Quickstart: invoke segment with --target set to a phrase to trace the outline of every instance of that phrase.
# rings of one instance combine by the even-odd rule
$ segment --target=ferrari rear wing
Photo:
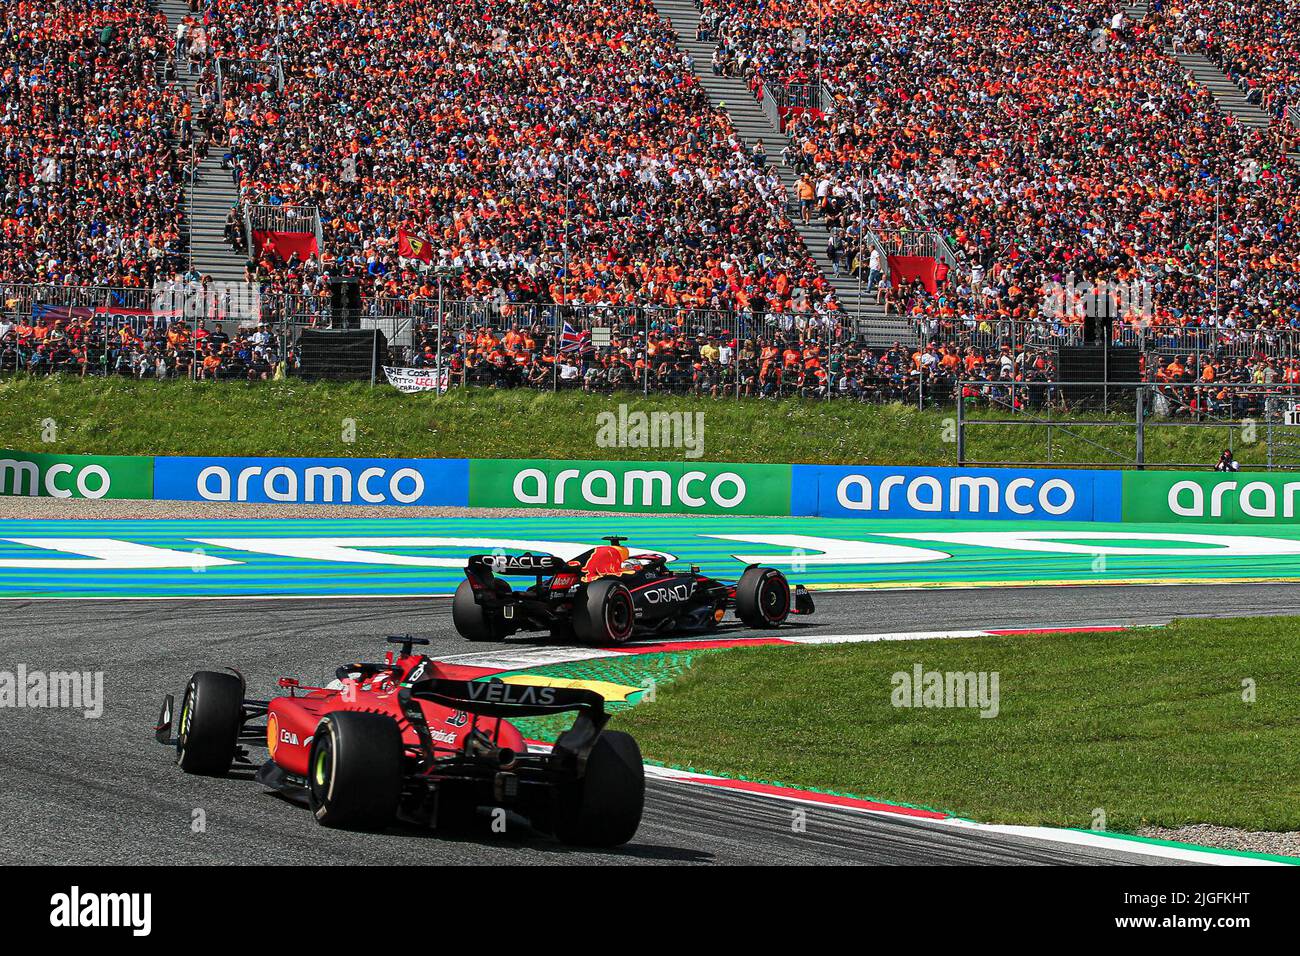
[[[554,574],[567,569],[570,565],[566,561],[553,555],[524,553],[525,554],[481,554],[472,556],[468,559],[467,570],[484,570],[494,574],[526,576],[542,576]]]
[[[496,679],[489,681],[461,681],[433,678],[399,690],[399,702],[408,721],[416,731],[427,759],[433,760],[435,747],[422,710],[416,701],[424,700],[472,714],[500,718],[514,718],[576,712],[577,716],[572,726],[558,737],[551,755],[553,759],[582,772],[591,749],[608,720],[602,696],[589,690],[524,684],[508,684]]]
[[[486,716],[509,718],[539,716],[577,711],[604,722],[604,697],[590,690],[518,683],[506,683],[499,680],[485,681],[462,681],[442,679],[419,682],[409,690],[409,698],[427,700],[449,708]]]

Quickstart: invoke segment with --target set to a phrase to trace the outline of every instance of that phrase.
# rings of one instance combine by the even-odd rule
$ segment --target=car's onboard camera
[[[268,700],[249,699],[239,672],[200,671],[192,676],[184,692],[176,734],[172,737],[173,697],[166,696],[155,730],[157,741],[176,748],[176,762],[185,773],[223,777],[234,767],[256,768],[257,782],[308,805],[322,826],[378,831],[398,821],[427,827],[471,822],[483,813],[504,809],[525,818],[533,828],[573,845],[614,846],[630,841],[640,823],[644,798],[644,770],[638,745],[629,734],[604,729],[607,719],[602,696],[588,690],[515,683],[455,680],[442,665],[412,649],[429,641],[408,636],[387,638],[401,646],[381,663],[352,663],[339,666],[329,687],[306,687],[294,678],[282,677],[278,685],[288,693]],[[549,753],[531,751],[519,730],[505,719],[553,715],[576,712],[573,726],[559,735]],[[268,750],[267,760],[254,763],[248,751],[254,747]]]
[[[682,573],[667,568],[665,556],[649,553],[632,555],[623,545],[624,537],[608,536],[606,545],[595,546],[569,561],[549,554],[483,554],[470,557],[453,601],[453,622],[459,634],[470,641],[500,641],[519,631],[543,631],[562,642],[578,640],[598,645],[623,644],[639,634],[667,632],[703,632],[718,626],[729,610],[749,628],[779,628],[790,615],[809,615],[815,611],[811,594],[801,585],[791,587],[782,571],[750,564],[735,583],[728,584],[702,574],[696,566]],[[534,577],[532,585],[516,591],[501,576]]]

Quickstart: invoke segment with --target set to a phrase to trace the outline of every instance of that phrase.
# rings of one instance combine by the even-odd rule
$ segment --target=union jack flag
[[[560,338],[561,343],[560,352],[585,349],[591,338],[589,331],[584,330],[580,332],[575,330],[569,323],[565,321]]]

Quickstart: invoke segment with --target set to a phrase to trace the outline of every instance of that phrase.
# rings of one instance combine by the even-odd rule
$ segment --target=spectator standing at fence
[[[799,204],[801,218],[804,224],[809,224],[816,196],[816,189],[808,174],[804,173],[797,182],[796,194]]]

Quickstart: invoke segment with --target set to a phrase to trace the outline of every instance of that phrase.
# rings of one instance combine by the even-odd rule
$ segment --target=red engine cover
[[[271,758],[287,772],[300,777],[306,777],[311,742],[322,718],[331,712],[354,711],[388,714],[398,722],[405,742],[412,747],[419,747],[418,736],[402,714],[397,694],[399,683],[393,676],[383,675],[368,683],[358,684],[346,698],[343,691],[335,689],[312,689],[301,695],[276,697],[269,702],[267,722],[267,745]],[[465,737],[474,725],[473,717],[463,712],[425,701],[418,701],[429,727],[435,749],[449,753],[463,748]],[[501,747],[523,752],[527,747],[520,732],[507,721],[484,717],[477,720],[478,729]],[[404,674],[409,672],[422,658],[414,657],[397,660]],[[438,666],[431,664],[437,677]]]

